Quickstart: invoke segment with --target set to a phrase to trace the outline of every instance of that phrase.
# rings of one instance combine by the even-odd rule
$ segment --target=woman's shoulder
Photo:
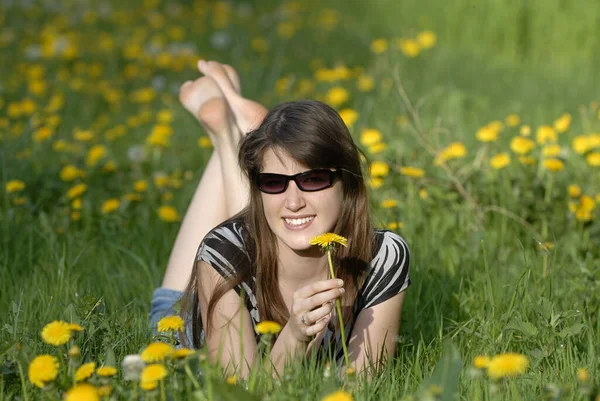
[[[198,250],[196,259],[199,260],[209,261],[215,259],[225,259],[232,260],[241,257],[247,257],[248,253],[245,237],[246,227],[243,218],[232,218],[220,224],[207,233],[200,245]]]
[[[244,248],[244,239],[246,228],[243,218],[235,218],[229,219],[209,231],[203,240],[204,243],[210,242],[211,243],[229,243],[241,248]]]
[[[409,250],[406,240],[398,234],[390,230],[377,228],[373,230],[374,258],[380,257],[382,253],[386,254],[390,253],[408,257],[409,255]]]

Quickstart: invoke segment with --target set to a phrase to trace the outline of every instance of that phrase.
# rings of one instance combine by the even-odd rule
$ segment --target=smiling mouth
[[[286,224],[292,227],[299,227],[303,226],[312,221],[315,217],[316,216],[310,216],[306,217],[294,219],[288,218],[283,218]]]

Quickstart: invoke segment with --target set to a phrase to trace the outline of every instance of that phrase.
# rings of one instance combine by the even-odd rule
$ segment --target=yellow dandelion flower
[[[548,157],[554,157],[558,156],[561,152],[561,149],[560,145],[556,144],[548,144],[550,145],[545,145],[542,151],[543,156]]]
[[[312,245],[316,245],[320,246],[325,249],[330,247],[337,243],[343,246],[347,246],[347,239],[344,237],[334,233],[324,233],[311,238],[309,243]]]
[[[117,373],[117,369],[115,367],[109,366],[104,366],[99,368],[98,368],[96,372],[97,375],[103,377],[108,377],[113,376]]]
[[[526,137],[530,136],[531,134],[531,127],[528,125],[522,125],[520,128],[520,135]]]
[[[147,190],[148,186],[148,182],[145,180],[137,180],[136,182],[135,180],[133,187],[134,191],[139,192],[143,192]]]
[[[589,382],[590,376],[589,372],[587,369],[583,368],[579,368],[576,373],[577,377],[577,380],[582,384],[586,384]]]
[[[282,327],[279,323],[273,321],[269,321],[265,320],[267,321],[262,321],[256,324],[255,329],[257,333],[262,335],[267,334],[277,334],[281,331]],[[312,245],[312,241],[311,239],[311,243]]]
[[[348,128],[351,128],[359,117],[359,115],[356,111],[352,109],[347,108],[340,111],[339,114],[342,119]]]
[[[525,373],[528,366],[529,362],[526,356],[518,353],[505,353],[493,357],[488,364],[487,371],[488,376],[493,379],[500,379],[500,378],[516,376]]]
[[[141,375],[141,381],[144,382],[152,381],[156,381],[164,379],[167,375],[167,370],[165,366],[161,364],[150,364],[143,369]]]
[[[374,88],[375,84],[374,78],[370,76],[365,74],[363,74],[358,77],[357,82],[357,87],[360,92],[368,92],[372,90]]]
[[[417,178],[423,177],[425,175],[425,171],[423,169],[415,167],[409,166],[405,166],[400,168],[400,174],[408,177]]]
[[[379,161],[374,161],[370,166],[370,173],[371,177],[384,177],[388,175],[389,171],[389,167],[385,162]]]
[[[45,326],[42,330],[41,335],[43,341],[48,344],[56,346],[60,346],[66,344],[71,338],[72,333],[69,327],[69,323],[62,321],[53,321]]]
[[[28,377],[30,382],[37,387],[42,388],[49,382],[54,380],[57,377],[59,369],[59,363],[56,357],[46,354],[35,357],[30,364],[28,370]]]
[[[392,199],[387,199],[381,202],[381,206],[384,208],[392,208],[397,206],[397,201]]]
[[[578,208],[584,210],[591,211],[595,209],[596,205],[595,201],[592,197],[587,195],[584,195],[580,197]]]
[[[555,130],[559,133],[563,133],[567,131],[569,129],[572,119],[571,115],[569,113],[565,113],[560,117],[554,121],[553,126]]]
[[[141,381],[140,384],[140,388],[141,388],[146,391],[150,391],[156,389],[157,385],[158,385],[158,381],[153,381],[147,380],[149,381]]]
[[[446,149],[447,156],[449,159],[460,158],[466,156],[467,151],[465,146],[462,143],[458,142],[454,142],[449,145]]]
[[[100,400],[97,388],[91,384],[85,383],[76,385],[70,389],[65,393],[64,401],[98,401]]]
[[[74,132],[73,137],[78,141],[83,142],[87,142],[91,141],[94,137],[94,135],[92,131],[88,130],[82,130],[76,129]]]
[[[385,143],[383,142],[379,142],[368,146],[367,151],[372,154],[376,154],[380,153],[388,147],[389,146]]]
[[[226,378],[226,382],[231,385],[233,385],[237,384],[238,380],[238,379],[236,375],[231,375]]]
[[[201,136],[198,140],[198,145],[200,148],[204,148],[204,149],[212,147],[212,143],[210,138],[207,136]]]
[[[184,327],[184,320],[179,316],[173,315],[171,316],[167,316],[159,320],[157,326],[159,332],[181,331]]]
[[[509,165],[511,160],[509,155],[506,153],[501,153],[496,155],[490,160],[490,164],[493,169],[499,170],[504,168]]]
[[[367,180],[367,184],[370,188],[375,189],[377,189],[381,187],[383,185],[383,181],[381,178],[377,177],[371,177]]]
[[[157,117],[157,121],[162,124],[166,124],[170,123],[173,119],[173,114],[171,110],[167,109],[163,109],[158,112]]]
[[[296,26],[293,22],[289,21],[283,21],[278,24],[277,28],[277,32],[280,37],[284,39],[290,39],[295,35],[297,27]]]
[[[33,134],[33,138],[37,143],[41,143],[50,138],[53,136],[54,132],[52,128],[44,126],[36,130]]]
[[[404,224],[401,222],[391,222],[386,225],[387,229],[393,230],[400,229],[404,227]]]
[[[268,51],[269,47],[268,41],[263,37],[261,36],[257,36],[252,39],[251,43],[251,47],[255,52],[260,53],[265,53]]]
[[[80,332],[84,330],[82,326],[78,324],[74,323],[68,323],[68,326],[69,330],[74,331]]]
[[[516,114],[509,114],[505,119],[505,123],[510,127],[515,127],[520,124],[520,117]]]
[[[552,172],[556,172],[560,171],[564,169],[564,163],[559,159],[553,158],[549,158],[551,159],[545,159],[543,162],[544,167],[548,170]]]
[[[493,142],[497,140],[498,139],[499,131],[487,125],[485,126],[480,128],[476,133],[476,138],[481,142]]]
[[[373,40],[370,45],[370,48],[373,53],[377,54],[381,54],[387,51],[388,49],[388,42],[387,40],[382,38],[378,38],[378,39]]]
[[[150,344],[142,351],[141,355],[141,359],[148,363],[165,361],[164,360],[172,354],[174,350],[172,346],[168,344],[161,342],[155,342]]]
[[[569,197],[573,198],[577,198],[581,195],[582,191],[580,187],[578,185],[572,184],[568,186],[568,189]]]
[[[419,190],[418,194],[421,199],[424,200],[429,198],[429,194],[427,190],[424,188],[423,188]]]
[[[419,44],[416,40],[410,39],[399,39],[397,42],[397,48],[406,56],[410,58],[414,58],[420,54],[421,48]]]
[[[417,35],[416,40],[420,46],[421,48],[426,49],[432,48],[436,44],[437,40],[437,36],[434,32],[430,31],[424,31],[422,32],[421,32]]]
[[[592,220],[593,219],[593,215],[591,211],[589,210],[578,208],[575,212],[576,219],[581,222],[588,222]]]
[[[96,363],[94,362],[90,362],[80,366],[77,370],[75,374],[75,381],[78,382],[85,380],[92,376],[96,368]]]
[[[171,356],[174,359],[178,359],[185,358],[187,357],[195,354],[195,351],[192,350],[188,348],[181,348],[176,350],[175,350]]]
[[[361,130],[360,138],[360,143],[364,146],[370,146],[381,141],[382,139],[382,134],[379,130],[370,128],[366,129]]]
[[[174,207],[166,205],[159,207],[158,212],[158,214],[161,220],[167,222],[176,222],[180,220],[180,218],[177,211]]]
[[[536,141],[540,144],[545,144],[549,142],[556,142],[557,138],[557,134],[556,130],[552,127],[547,125],[543,125],[537,128],[536,135]]]
[[[67,197],[70,199],[78,198],[79,197],[84,193],[85,193],[87,189],[87,185],[82,183],[80,183],[70,188],[67,192]]]
[[[25,184],[23,181],[19,180],[11,180],[6,183],[5,188],[6,192],[9,193],[13,193],[23,191],[25,188]]]
[[[588,164],[589,165],[593,167],[597,167],[600,166],[600,152],[590,152],[586,157],[586,161]]]
[[[486,369],[491,359],[487,356],[479,355],[474,358],[472,363],[474,367],[480,369]]]
[[[60,177],[62,181],[69,182],[74,180],[80,177],[84,177],[85,172],[72,165],[65,165],[61,170],[59,174]]]
[[[349,93],[344,87],[337,86],[329,90],[325,96],[325,101],[333,107],[337,107],[341,105],[346,102],[349,98]]]
[[[528,138],[517,136],[512,139],[510,145],[511,150],[515,153],[520,155],[524,155],[528,153],[535,148],[535,142]]]
[[[325,396],[320,400],[323,401],[353,401],[353,399],[352,394],[349,393],[343,390],[337,390],[337,391]]]
[[[110,198],[104,202],[101,209],[103,214],[108,214],[112,213],[118,209],[120,205],[120,201],[118,199],[114,198]]]

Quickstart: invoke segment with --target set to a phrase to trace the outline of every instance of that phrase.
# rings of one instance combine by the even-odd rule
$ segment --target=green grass
[[[397,220],[404,225],[398,230],[411,247],[411,286],[405,303],[396,358],[373,383],[362,382],[353,397],[358,400],[399,399],[414,394],[422,400],[430,383],[445,386],[441,399],[450,399],[453,379],[457,381],[461,399],[540,399],[551,384],[573,388],[560,397],[578,400],[576,369],[587,368],[598,383],[600,268],[597,244],[600,229],[597,220],[581,224],[568,209],[568,184],[577,184],[591,197],[599,193],[598,171],[570,148],[574,136],[599,130],[596,101],[597,25],[600,7],[591,1],[574,4],[559,1],[457,2],[442,7],[436,1],[393,2],[382,0],[372,3],[327,2],[340,11],[342,22],[330,32],[312,27],[322,8],[307,8],[294,19],[303,25],[290,41],[277,37],[275,2],[256,3],[253,18],[234,17],[224,30],[233,41],[222,51],[210,47],[214,13],[207,4],[190,11],[191,2],[179,2],[186,12],[166,19],[164,27],[149,29],[139,3],[113,4],[115,9],[131,8],[139,18],[122,25],[102,19],[93,24],[70,23],[68,30],[81,33],[78,59],[26,60],[24,50],[39,41],[42,24],[55,25],[55,14],[46,11],[25,13],[16,6],[0,9],[2,34],[17,38],[0,48],[0,152],[0,184],[16,178],[25,181],[24,205],[14,205],[15,194],[0,193],[0,332],[0,400],[24,399],[17,362],[25,369],[36,354],[57,352],[40,340],[42,326],[57,318],[81,323],[87,330],[76,338],[86,360],[118,364],[125,355],[139,352],[151,339],[146,322],[152,291],[160,282],[178,226],[160,221],[155,210],[167,202],[183,213],[210,152],[195,146],[201,130],[168,89],[196,76],[191,57],[180,71],[139,60],[126,61],[121,50],[138,30],[150,30],[145,43],[175,25],[184,26],[187,40],[198,45],[194,55],[226,61],[239,68],[245,95],[271,105],[296,97],[294,88],[277,94],[276,80],[287,75],[293,84],[313,76],[310,61],[316,58],[329,68],[337,63],[363,67],[378,82],[375,91],[358,93],[354,80],[317,84],[311,96],[321,98],[331,86],[342,85],[351,92],[351,100],[341,107],[353,107],[361,116],[352,129],[358,142],[362,127],[380,128],[389,148],[368,158],[387,161],[393,169],[381,188],[372,192],[374,220],[380,227]],[[565,170],[552,174],[537,166],[521,166],[515,154],[506,170],[493,170],[487,162],[494,153],[511,152],[508,145],[519,128],[505,128],[497,143],[477,143],[474,132],[485,124],[516,112],[531,128],[551,123],[566,111],[573,115],[572,127],[558,139],[565,151]],[[312,400],[343,386],[352,390],[356,384],[323,378],[323,366],[291,369],[277,386],[262,376],[255,391],[259,398]],[[526,354],[531,364],[526,374],[501,384],[494,394],[487,378],[471,377],[470,362],[475,355],[492,355],[508,351]],[[99,212],[103,201],[129,192],[135,179],[149,179],[157,170],[172,174],[178,171],[191,173],[180,188],[171,188],[173,201],[160,200],[165,191],[151,185],[142,202],[126,205],[108,217]],[[9,117],[10,104],[29,96],[37,101],[39,118],[52,93],[64,93],[66,105],[56,113],[63,119],[51,139],[38,144],[32,137],[36,128],[31,116]],[[73,128],[95,129],[93,144],[103,143],[119,169],[109,175],[84,164],[88,143],[70,153],[52,151],[52,143],[59,138],[73,143]],[[368,50],[371,40],[411,35],[428,28],[438,33],[438,44],[411,60],[395,49],[377,57]],[[160,109],[172,110],[174,135],[165,151],[151,153],[145,162],[131,163],[126,150],[144,142]],[[70,163],[88,171],[81,222],[70,221],[70,207],[64,193],[73,184],[60,181],[60,167]],[[437,166],[419,142],[425,137],[437,151],[454,141],[462,141],[468,149],[467,158],[449,161],[448,171]],[[26,66],[43,64],[48,88],[43,96],[27,94]],[[148,105],[128,101],[129,91],[149,86],[156,75],[163,77],[166,85]],[[149,109],[151,118],[111,143],[102,136],[107,130]],[[77,68],[77,60],[105,65],[101,77],[93,80]],[[99,90],[105,81],[124,95],[120,104],[108,104]],[[399,166],[416,165],[426,170],[425,179],[412,180],[399,174]],[[209,368],[204,386],[214,378],[218,398],[231,399],[216,371]],[[260,34],[271,44],[268,53],[258,55],[251,48],[251,39]],[[115,51],[96,51],[101,31],[115,40]],[[92,84],[80,92],[70,86],[75,76]],[[438,360],[455,375],[432,374]],[[75,17],[89,9],[64,0]],[[122,77],[127,64],[140,67],[136,77]],[[398,200],[398,207],[384,210],[379,203],[387,198]],[[41,397],[41,392],[26,384],[29,400]],[[65,82],[55,77],[65,68],[71,73]],[[406,116],[409,124],[397,125],[397,116]],[[430,197],[421,200],[419,189],[426,189]],[[543,242],[552,242],[552,249],[539,249]],[[168,7],[160,5],[156,11],[168,15]],[[472,203],[457,189],[458,181]],[[29,148],[29,157],[18,155]]]

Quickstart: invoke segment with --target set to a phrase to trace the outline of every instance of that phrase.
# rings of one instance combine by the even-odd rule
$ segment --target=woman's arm
[[[212,361],[218,361],[222,368],[228,373],[236,373],[243,377],[247,377],[250,369],[255,363],[257,356],[257,350],[253,327],[250,315],[241,297],[232,289],[223,295],[217,303],[214,309],[209,330],[207,330],[208,303],[212,296],[217,285],[224,280],[214,268],[207,263],[201,261],[199,268],[199,286],[198,291],[201,310],[202,322],[205,332],[205,340],[207,345],[209,356]]]
[[[348,348],[349,356],[352,366],[359,372],[372,365],[377,368],[389,357],[395,352],[396,342],[396,337],[399,331],[402,308],[406,292],[402,292],[385,301],[361,311],[358,316],[354,326]]]

